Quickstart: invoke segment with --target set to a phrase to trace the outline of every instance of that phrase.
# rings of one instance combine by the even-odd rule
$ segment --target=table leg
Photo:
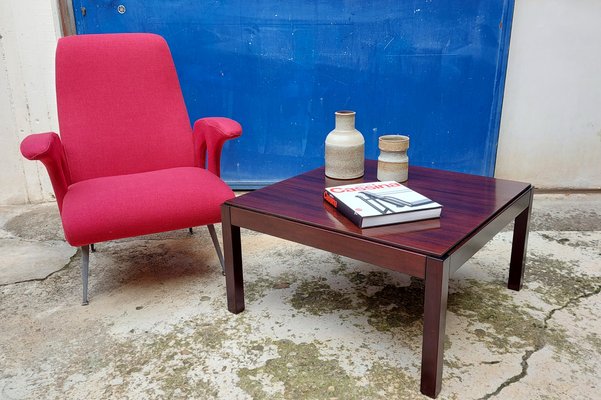
[[[421,392],[430,397],[435,398],[441,390],[441,386],[443,362],[443,345],[444,341],[449,277],[449,261],[427,258],[426,264],[425,283],[424,318],[421,376]]]
[[[221,210],[222,214],[222,225],[224,252],[224,258],[226,281],[226,285],[228,308],[229,311],[236,314],[244,310],[245,306],[244,301],[243,277],[240,232],[240,228],[231,224],[231,208],[227,205],[223,205]]]
[[[508,284],[508,288],[517,291],[521,290],[525,267],[526,255],[529,230],[529,226],[532,207],[533,191],[531,188],[528,207],[515,218],[510,265]]]

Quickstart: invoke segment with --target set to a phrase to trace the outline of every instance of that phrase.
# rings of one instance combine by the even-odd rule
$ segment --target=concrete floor
[[[80,306],[80,253],[64,242],[55,204],[0,208],[0,399],[165,398],[238,399],[421,399],[419,384],[423,282],[354,260],[243,230],[247,309],[237,316],[226,311],[224,281],[206,229],[197,228],[194,236],[182,231],[99,244],[91,259],[90,306]],[[451,278],[442,399],[600,399],[601,391],[601,194],[535,195],[524,290],[515,292],[505,289],[512,232],[501,232]]]

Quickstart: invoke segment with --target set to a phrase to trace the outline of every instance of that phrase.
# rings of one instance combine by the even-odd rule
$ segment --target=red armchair
[[[56,84],[60,137],[53,132],[30,135],[21,143],[21,153],[28,159],[41,161],[47,168],[56,197],[66,240],[72,245],[82,248],[83,305],[88,303],[88,280],[89,246],[99,242],[196,226],[207,225],[223,267],[223,262],[213,224],[221,222],[220,204],[234,196],[232,190],[219,178],[221,149],[225,141],[240,136],[242,126],[229,118],[204,118],[196,121],[192,130],[168,45],[162,37],[151,34],[106,34],[70,36],[59,40],[56,53]]]

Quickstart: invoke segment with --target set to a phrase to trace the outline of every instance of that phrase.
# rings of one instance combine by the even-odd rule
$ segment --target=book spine
[[[350,220],[356,225],[361,228],[362,226],[363,218],[352,210],[352,209],[341,201],[334,195],[326,190],[325,189],[323,196],[325,201],[332,205],[335,208],[342,214]]]

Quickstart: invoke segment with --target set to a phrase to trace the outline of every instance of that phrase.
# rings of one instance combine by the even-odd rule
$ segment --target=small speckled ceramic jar
[[[402,135],[384,135],[379,138],[378,146],[381,151],[378,160],[377,179],[380,181],[392,181],[403,182],[408,180],[408,158],[407,151],[409,147],[409,137]]]
[[[326,138],[325,143],[325,173],[327,177],[335,179],[354,179],[364,175],[364,139],[361,133],[355,129],[355,111],[337,111],[335,114],[335,129],[330,132]]]

